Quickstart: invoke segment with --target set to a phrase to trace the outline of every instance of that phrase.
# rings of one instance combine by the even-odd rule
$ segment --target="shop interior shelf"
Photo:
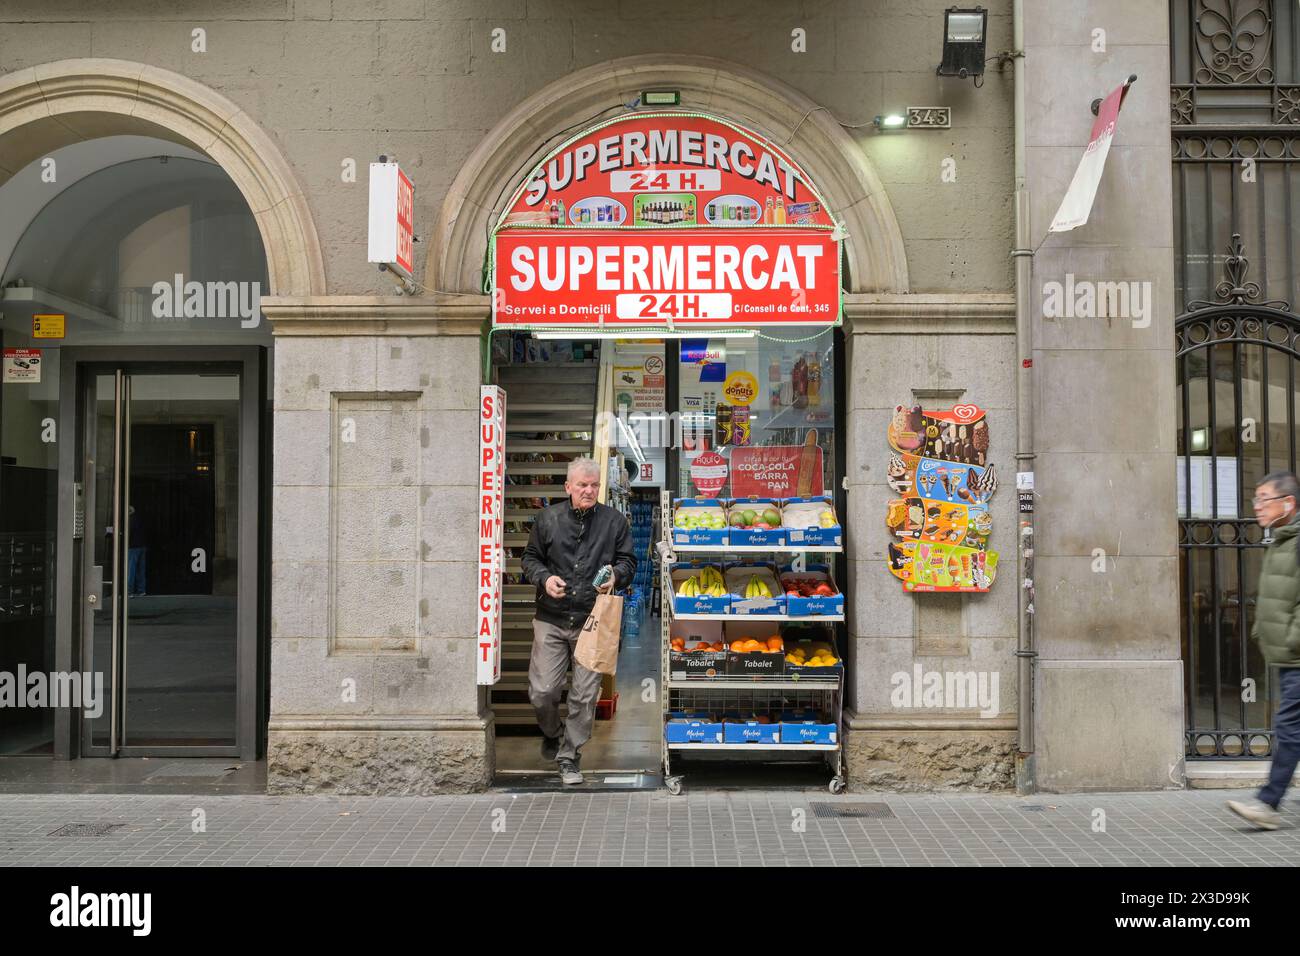
[[[846,619],[843,615],[816,615],[794,616],[779,614],[759,614],[743,615],[721,614],[681,614],[673,613],[671,619],[685,621],[714,621],[737,622],[753,621],[764,622],[807,623],[842,622]]]
[[[839,744],[809,744],[803,743],[783,744],[738,743],[725,744],[683,743],[668,743],[667,747],[672,750],[702,751],[706,750],[753,751],[761,750],[774,751],[835,751],[839,749]]]
[[[710,545],[672,545],[671,550],[676,553],[790,553],[811,552],[842,553],[843,546],[765,546],[761,545],[735,546],[724,545],[720,546]]]

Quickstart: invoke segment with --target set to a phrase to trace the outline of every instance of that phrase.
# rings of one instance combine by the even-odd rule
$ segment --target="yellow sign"
[[[749,406],[753,404],[759,393],[759,384],[757,379],[753,374],[743,371],[737,371],[729,375],[725,381],[723,388],[723,393],[729,404],[739,406]]]
[[[66,314],[33,314],[33,338],[40,338],[63,339],[65,335]]]

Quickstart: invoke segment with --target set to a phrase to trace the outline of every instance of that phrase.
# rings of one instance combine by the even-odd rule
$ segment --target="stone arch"
[[[614,60],[570,74],[536,92],[502,119],[470,155],[444,200],[426,264],[425,285],[437,291],[479,293],[490,218],[509,197],[509,193],[545,154],[537,149],[544,142],[553,147],[563,141],[557,134],[575,135],[584,127],[618,114],[599,110],[634,100],[642,89],[665,88],[681,90],[683,108],[694,108],[728,118],[765,135],[784,148],[806,170],[846,228],[847,289],[851,292],[908,292],[907,266],[901,233],[885,191],[861,149],[825,109],[784,83],[740,64],[705,56],[643,55]],[[785,145],[797,130],[798,141]]]
[[[0,184],[33,160],[70,143],[111,135],[127,134],[156,136],[206,152],[229,175],[246,200],[258,224],[267,258],[271,294],[285,296],[323,295],[326,291],[324,264],[318,237],[304,193],[278,146],[241,108],[211,89],[179,74],[140,63],[113,59],[64,59],[0,76]]]

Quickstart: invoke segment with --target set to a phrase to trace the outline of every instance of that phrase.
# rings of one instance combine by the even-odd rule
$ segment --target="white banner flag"
[[[1125,83],[1117,88],[1103,100],[1092,128],[1090,140],[1069,187],[1051,224],[1049,232],[1065,232],[1087,223],[1114,134],[1121,105],[1129,84]]]

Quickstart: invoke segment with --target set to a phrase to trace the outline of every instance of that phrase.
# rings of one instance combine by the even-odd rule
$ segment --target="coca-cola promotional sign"
[[[554,326],[672,327],[678,324],[715,327],[784,324],[834,324],[840,320],[840,229],[805,173],[784,151],[758,134],[718,118],[683,112],[638,113],[601,123],[555,150],[518,188],[494,230],[492,257],[493,324],[514,327]]]
[[[731,495],[738,498],[754,496],[775,498],[816,496],[824,494],[822,449],[818,446],[768,446],[736,447],[731,450]]]

